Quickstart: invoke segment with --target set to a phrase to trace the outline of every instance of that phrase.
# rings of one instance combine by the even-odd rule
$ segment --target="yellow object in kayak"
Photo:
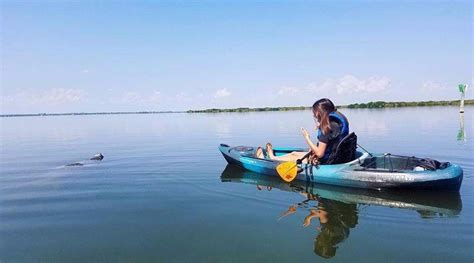
[[[282,179],[287,182],[290,182],[294,180],[298,173],[298,169],[297,164],[298,163],[289,161],[279,164],[276,168],[277,172]]]

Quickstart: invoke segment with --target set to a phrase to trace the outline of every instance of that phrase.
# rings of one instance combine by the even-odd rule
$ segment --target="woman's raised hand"
[[[309,139],[310,135],[309,134],[305,128],[301,127],[301,131],[304,137]]]

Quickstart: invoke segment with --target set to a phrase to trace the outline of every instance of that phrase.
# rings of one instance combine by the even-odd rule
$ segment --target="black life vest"
[[[345,137],[349,134],[349,124],[345,117],[342,116],[339,112],[335,111],[329,114],[329,121],[335,122],[339,124],[341,130],[339,134],[336,138],[335,137],[331,143],[331,147],[327,147],[324,154],[323,158],[321,158],[321,161],[326,162],[329,157],[333,151],[335,151],[338,144],[341,139]],[[319,128],[318,131],[318,140],[320,136],[321,136],[322,132],[321,128]]]

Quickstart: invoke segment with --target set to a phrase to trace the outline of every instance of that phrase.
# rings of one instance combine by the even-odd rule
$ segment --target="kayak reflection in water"
[[[312,107],[313,117],[316,123],[318,144],[313,143],[308,132],[305,128],[301,128],[301,131],[306,142],[312,152],[312,157],[316,159],[321,163],[326,163],[330,160],[331,154],[335,151],[338,144],[343,138],[349,134],[349,123],[346,117],[338,111],[332,101],[326,98],[324,98],[315,102]],[[275,156],[271,143],[266,143],[266,151],[268,159],[283,161],[295,161],[301,158],[307,154],[307,152],[292,152],[288,154],[279,156]],[[265,156],[262,148],[258,147],[256,151],[256,157],[264,160]]]
[[[417,191],[373,191],[362,189],[341,187],[297,181],[288,184],[277,178],[268,177],[247,171],[235,166],[227,165],[221,176],[222,182],[235,183],[252,186],[262,191],[271,190],[276,194],[280,191],[302,196],[299,202],[288,207],[278,220],[290,215],[304,213],[305,217],[302,223],[304,227],[310,227],[312,223],[316,222],[315,218],[319,219],[319,226],[315,227],[319,231],[314,240],[314,254],[324,258],[334,257],[340,244],[348,239],[352,228],[358,226],[359,212],[365,211],[360,208],[377,207],[387,209],[397,209],[401,213],[415,212],[422,218],[445,218],[458,217],[462,210],[462,200],[459,192]]]
[[[358,218],[357,205],[345,203],[329,199],[322,198],[311,194],[307,194],[307,199],[296,205],[290,206],[288,210],[283,213],[282,217],[284,217],[295,213],[298,207],[302,207],[306,206],[310,200],[318,201],[317,209],[309,209],[309,214],[304,219],[303,226],[306,227],[310,226],[311,222],[314,218],[318,218],[321,226],[317,228],[320,232],[316,238],[314,244],[314,253],[325,258],[330,258],[335,256],[338,245],[349,237],[350,229],[355,227],[358,222]]]

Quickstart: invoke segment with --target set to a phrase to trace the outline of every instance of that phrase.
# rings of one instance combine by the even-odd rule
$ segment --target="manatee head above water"
[[[91,160],[94,161],[99,161],[103,160],[104,156],[100,153],[98,153],[93,156],[93,157],[88,160],[83,161],[81,162],[77,162],[65,165],[68,166],[83,166],[87,164],[93,164],[98,162],[91,162]]]
[[[99,160],[99,161],[103,159],[105,157],[100,153],[98,153],[94,155],[90,160]]]

